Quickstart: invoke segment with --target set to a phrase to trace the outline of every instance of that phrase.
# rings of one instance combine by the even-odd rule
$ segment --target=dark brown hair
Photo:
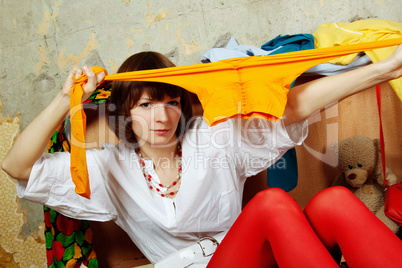
[[[187,124],[190,120],[192,116],[192,109],[189,94],[185,89],[174,85],[154,82],[132,81],[114,81],[112,85],[111,95],[109,107],[109,126],[119,139],[133,143],[137,143],[131,125],[131,118],[130,111],[137,103],[145,90],[152,100],[163,100],[166,94],[172,98],[181,97],[180,101],[181,105],[182,113],[176,133],[178,139],[185,133]],[[172,67],[176,66],[166,57],[158,52],[147,51],[138,53],[131,56],[120,66],[117,73],[163,68]]]

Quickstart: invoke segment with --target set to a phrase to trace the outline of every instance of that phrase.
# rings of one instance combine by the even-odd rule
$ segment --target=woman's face
[[[176,142],[176,131],[181,115],[181,110],[180,97],[173,98],[165,95],[163,100],[160,101],[151,99],[145,90],[141,97],[135,106],[129,111],[132,119],[132,128],[137,141],[140,147],[145,145],[149,145],[157,147],[164,147],[164,145],[172,145],[171,142]]]

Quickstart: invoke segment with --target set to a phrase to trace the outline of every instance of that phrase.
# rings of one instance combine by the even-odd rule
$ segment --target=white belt
[[[223,239],[227,232],[223,232],[218,234],[214,236],[206,236],[199,239],[196,243],[191,246],[187,247],[172,254],[155,264],[153,268],[182,268],[190,266],[198,260],[204,258],[211,256],[215,251]]]

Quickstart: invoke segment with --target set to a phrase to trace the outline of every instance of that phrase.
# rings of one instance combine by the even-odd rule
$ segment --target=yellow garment
[[[396,22],[396,21],[376,19],[369,19],[367,20],[361,20],[350,23],[333,23],[320,25],[313,35],[315,39],[315,47],[320,48],[338,46],[383,40],[399,38],[402,38],[402,23]],[[372,51],[364,51],[373,62],[380,61],[390,56],[395,49],[391,47],[386,47]],[[400,78],[389,82],[402,102],[402,78]],[[344,56],[331,61],[331,63],[345,65],[353,61],[357,54],[352,54],[350,55]]]
[[[401,44],[402,39],[389,40],[328,48],[299,51],[260,57],[248,57],[236,58],[205,64],[201,64],[160,69],[121,73],[110,75],[104,79],[109,80],[142,81],[162,82],[172,84],[182,87],[191,92],[197,94],[204,109],[204,117],[211,126],[229,118],[241,116],[242,118],[259,117],[271,120],[281,118],[287,101],[287,95],[290,85],[297,77],[310,68],[316,65],[347,54]]]
[[[246,118],[257,117],[269,120],[277,120],[282,117],[287,101],[287,94],[291,83],[303,72],[316,65],[346,54],[389,46],[394,46],[402,43],[402,39],[395,39],[382,41],[352,45],[300,51],[261,57],[247,57],[224,60],[212,63],[121,73],[106,76],[104,80],[139,81],[144,81],[168,83],[182,87],[191,92],[197,94],[203,107],[206,120],[211,126],[231,117],[239,117]],[[83,177],[76,177],[72,174],[74,182],[84,186],[88,185],[88,179],[84,172],[75,172]],[[82,154],[75,154],[71,149],[71,158],[77,158],[73,162],[77,164],[85,163]],[[79,148],[83,150],[84,136],[72,137],[72,142],[76,141],[80,142]],[[84,120],[76,118],[71,124],[84,124]],[[86,78],[79,78],[81,89]],[[82,88],[80,96],[74,97],[76,102],[82,98]],[[89,197],[89,191],[79,194]],[[74,117],[83,114],[78,112],[73,112]],[[96,67],[94,72],[98,73],[102,70]],[[77,132],[72,135],[82,135]],[[73,90],[72,95],[77,94]],[[85,133],[85,129],[80,133]]]
[[[83,75],[78,78],[75,78],[75,84],[72,88],[70,94],[70,110],[71,132],[71,143],[70,170],[73,182],[76,185],[75,192],[89,199],[90,197],[90,187],[88,177],[88,173],[86,161],[85,135],[86,131],[86,116],[82,106],[82,98],[84,91],[84,87],[87,81],[87,77]],[[93,67],[94,72],[97,74],[103,71],[107,74],[106,70],[100,67]]]

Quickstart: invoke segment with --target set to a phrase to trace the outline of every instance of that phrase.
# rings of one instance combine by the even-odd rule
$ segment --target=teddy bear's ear
[[[381,151],[381,147],[380,140],[378,139],[373,139],[373,142],[376,148],[378,153],[382,152]]]
[[[337,156],[338,156],[339,148],[339,143],[340,142],[336,141],[331,143],[331,147],[330,147],[332,152]]]

